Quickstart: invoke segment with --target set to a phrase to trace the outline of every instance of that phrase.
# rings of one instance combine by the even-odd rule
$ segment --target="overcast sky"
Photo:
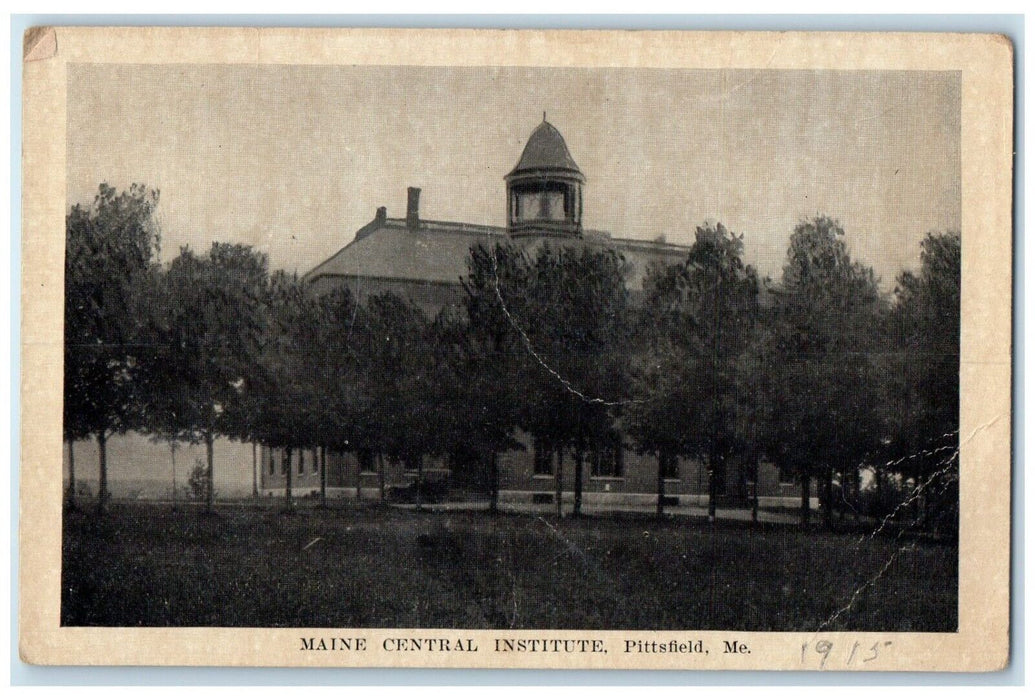
[[[889,290],[899,269],[918,265],[920,240],[927,231],[960,228],[960,87],[958,73],[833,71],[710,71],[615,69],[203,66],[132,66],[71,65],[68,70],[68,204],[90,201],[102,180],[122,189],[137,181],[159,189],[164,259],[184,245],[204,250],[214,240],[251,243],[269,254],[272,267],[305,272],[346,244],[381,204],[394,216],[404,216],[406,186],[422,186],[421,215],[426,218],[504,225],[506,173],[515,165],[526,140],[544,114],[560,130],[585,176],[584,225],[623,237],[692,243],[695,226],[713,218],[744,235],[747,259],[764,273],[778,278],[793,226],[804,216],[824,212],[843,222],[853,256],[873,266]]]

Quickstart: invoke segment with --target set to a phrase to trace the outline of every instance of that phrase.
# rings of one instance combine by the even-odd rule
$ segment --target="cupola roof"
[[[578,166],[573,159],[561,134],[555,127],[544,119],[531,134],[516,167],[508,174],[508,178],[523,174],[537,172],[551,172],[564,171],[582,176]]]

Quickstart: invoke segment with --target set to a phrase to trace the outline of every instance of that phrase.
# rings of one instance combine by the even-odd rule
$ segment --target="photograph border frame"
[[[1019,258],[1018,254],[1022,250],[1018,247],[1022,239],[1019,235],[1018,230],[1021,225],[1018,220],[1014,228],[1014,246],[1013,253],[1014,259]],[[1015,495],[1017,486],[1018,486],[1017,481],[1022,476],[1016,470],[1013,475],[1014,477],[1014,481],[1012,485]],[[1015,447],[1019,446],[1018,444],[1021,439],[1021,433],[1018,431],[1014,431],[1013,434],[1015,440],[1018,442],[1014,444]],[[12,23],[12,36],[17,36],[17,23]],[[1017,78],[1019,79],[1019,59],[1019,46],[1015,58],[1018,67]],[[12,479],[16,480],[16,487],[19,477],[15,470],[12,470]],[[241,18],[233,18],[235,27],[242,24]],[[1017,411],[1018,407],[1014,407],[1014,411],[1011,416],[1013,420],[1017,419],[1018,412]],[[11,214],[12,216],[12,222],[19,222],[13,218],[16,214],[16,209],[12,208]],[[713,678],[714,672],[700,672],[709,676],[709,681]],[[1013,290],[1017,289],[1018,279],[1013,279]],[[1021,502],[1014,500],[1014,514],[1016,510]],[[150,25],[155,24],[152,18],[147,18],[146,24]],[[17,489],[12,489],[12,498],[17,497],[18,491]],[[12,245],[18,246],[20,242],[16,239],[12,239]],[[109,17],[104,19],[107,24],[113,22],[113,18]],[[1014,353],[1013,357],[1014,363],[1019,361],[1018,355]],[[578,671],[563,671],[559,673],[585,673]],[[676,671],[679,673],[699,673],[696,671]],[[1019,198],[1014,198],[1014,207],[1018,206]],[[777,672],[773,672],[781,675],[786,675],[787,671],[779,671]],[[1021,347],[1021,343],[1018,342],[1014,348],[1014,352],[1016,352],[1017,348]],[[14,163],[12,160],[12,168],[16,168],[20,166],[20,164]],[[1016,635],[1010,634],[1015,644],[1017,639]],[[1015,610],[1017,604],[1016,600],[1011,601],[1011,602]],[[1015,586],[1013,589],[1014,596],[1018,592],[1018,588]],[[974,27],[973,22],[968,22],[968,27],[970,28]],[[176,26],[183,26],[181,18],[180,22],[176,22]],[[12,507],[12,515],[17,512],[17,508]],[[80,18],[76,18],[76,23],[77,25],[81,24]],[[12,50],[17,50],[21,48],[17,46],[12,46]],[[12,529],[12,535],[17,532],[17,527]],[[1018,115],[1020,111],[1019,105],[1015,108]],[[1021,164],[1018,163],[1016,166],[1018,170],[1021,169]],[[1016,304],[1020,301],[1015,296],[1014,303]],[[397,671],[398,667],[391,667],[393,672]],[[1015,178],[1018,179],[1022,176],[1018,172]],[[265,20],[275,20],[275,18],[262,18]],[[12,595],[16,595],[17,591],[12,589]],[[12,415],[12,419],[17,420],[19,417]],[[639,671],[626,671],[630,673],[639,673]],[[12,184],[17,183],[17,180],[12,179]],[[253,673],[258,669],[253,669],[248,672]],[[875,676],[867,674],[867,679]],[[715,18],[709,18],[709,22],[715,20]],[[1017,143],[1018,147],[1021,142],[1018,138]],[[12,70],[14,70],[14,63],[12,60]],[[18,348],[22,346],[16,346],[16,353],[18,352]],[[12,80],[12,91],[15,89]],[[12,341],[18,343],[17,339],[12,339]],[[57,23],[47,22],[47,24],[55,24]],[[1014,566],[1014,574],[1016,571],[1016,566]],[[11,230],[17,231],[18,227]],[[36,22],[31,22],[31,24],[36,24]],[[1022,128],[1018,124],[1017,128]],[[787,633],[777,633],[780,634],[789,634]],[[12,570],[12,576],[15,574]],[[380,26],[384,26],[382,22]],[[12,199],[12,205],[14,202],[12,197]],[[1013,319],[1015,323],[1017,319]]]

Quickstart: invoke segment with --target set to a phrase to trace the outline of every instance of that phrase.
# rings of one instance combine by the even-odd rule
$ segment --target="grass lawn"
[[[674,520],[660,523],[640,515],[572,521],[530,516],[491,516],[471,512],[429,513],[354,504],[332,510],[300,508],[294,515],[259,507],[225,507],[213,515],[161,505],[117,504],[100,520],[90,512],[67,512],[64,519],[62,625],[151,626],[343,627],[813,630],[853,602],[826,627],[833,630],[954,631],[957,625],[957,546],[887,536],[871,539],[849,534],[805,533],[786,527]]]

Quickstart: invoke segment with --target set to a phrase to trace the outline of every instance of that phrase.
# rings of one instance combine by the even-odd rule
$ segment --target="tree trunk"
[[[573,508],[572,517],[577,518],[581,516],[583,476],[583,465],[584,457],[582,445],[576,447],[575,454],[574,489]]]
[[[709,456],[708,485],[708,517],[710,523],[716,521],[716,505],[717,477],[716,460],[714,456]]]
[[[831,467],[825,467],[823,471],[823,477],[822,488],[823,490],[822,503],[824,526],[828,530],[833,530],[833,504],[832,475],[833,471]]]
[[[172,471],[172,497],[173,503],[172,508],[175,512],[178,504],[177,483],[177,478],[175,457],[176,451],[176,441],[170,441],[170,451]]]
[[[494,449],[490,456],[490,513],[495,516],[498,512],[499,492],[499,484],[500,476],[498,464],[498,454]]]
[[[809,525],[810,517],[810,476],[807,471],[803,470],[801,476],[801,526],[806,529]]]
[[[252,442],[253,470],[253,498],[258,499],[258,475],[257,446],[256,442]]]
[[[845,491],[846,487],[847,473],[847,468],[840,469],[840,483],[837,497],[839,502],[837,504],[838,508],[837,519],[839,524],[844,522],[846,511],[847,496]]]
[[[383,455],[379,452],[377,458],[378,459],[379,471],[378,469],[379,477],[379,481],[380,499],[381,503],[385,503],[387,500],[385,470]]]
[[[319,458],[320,487],[321,507],[326,508],[327,506],[326,500],[327,496],[326,492],[327,486],[326,461],[326,448],[322,446],[319,449],[318,460]]]
[[[916,480],[920,491],[916,491],[916,503],[918,511],[918,515],[917,520],[922,530],[927,530],[929,518],[928,497],[928,492],[934,484],[926,481],[930,478],[925,469],[923,478],[918,477]],[[927,483],[927,489],[921,485]]]
[[[214,437],[211,433],[205,434],[205,440],[207,460],[206,489],[206,504],[205,508],[206,512],[211,512],[213,507],[214,497]]]
[[[878,467],[874,467],[876,501],[876,505],[871,514],[876,517],[882,517],[884,513],[884,482],[883,471]]]
[[[357,451],[356,455],[357,459],[356,488],[356,496],[357,502],[362,502],[362,490],[361,492],[362,481],[363,465],[360,459],[360,455]],[[380,455],[374,457],[372,452],[371,457],[377,461],[378,465],[376,468],[379,473],[380,471]]]
[[[861,492],[861,471],[858,465],[852,469],[852,484],[851,493],[853,508],[853,522],[858,523],[860,518]]]
[[[106,511],[107,503],[109,499],[106,456],[106,441],[107,437],[104,431],[100,431],[96,435],[98,445],[99,457],[99,487],[97,509],[98,513],[102,514]]]
[[[416,510],[419,511],[423,510],[423,456],[419,456],[417,460],[416,500]]]
[[[77,510],[76,491],[75,466],[74,449],[74,440],[68,439],[69,467],[69,483],[67,497],[67,505],[70,510]]]
[[[757,457],[752,456],[753,472],[754,471],[752,489],[752,512],[751,516],[753,525],[758,523],[759,509],[759,496],[758,491],[759,469],[759,462]]]
[[[658,455],[657,488],[657,493],[656,516],[660,519],[664,517],[665,484],[664,469],[664,458],[663,453],[659,450]]]
[[[291,447],[285,449],[285,458],[286,463],[285,476],[285,511],[291,511],[293,506],[291,494],[292,490],[292,473],[293,469],[292,458],[293,451]]]
[[[555,492],[555,498],[556,512],[558,519],[563,518],[563,448],[556,448],[556,455]]]

